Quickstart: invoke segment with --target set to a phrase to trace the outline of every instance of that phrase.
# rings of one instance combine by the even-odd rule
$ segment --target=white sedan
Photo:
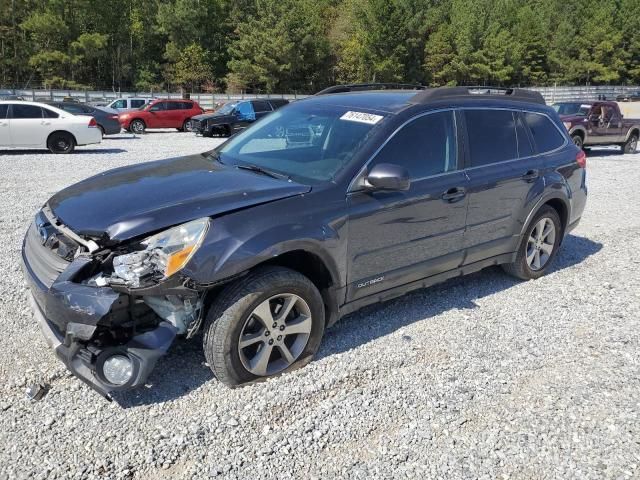
[[[103,137],[94,117],[75,115],[52,106],[36,102],[16,101],[0,101],[0,148],[47,148],[53,153],[72,153],[76,145],[84,145],[100,143]]]

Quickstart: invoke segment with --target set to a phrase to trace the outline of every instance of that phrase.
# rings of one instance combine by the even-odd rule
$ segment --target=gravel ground
[[[0,478],[127,478],[140,479],[199,478],[218,475],[224,478],[581,478],[640,478],[640,370],[639,366],[640,262],[640,154],[623,156],[606,148],[588,154],[590,199],[581,225],[565,241],[552,273],[537,281],[517,282],[494,268],[361,311],[346,318],[328,331],[318,358],[302,370],[259,384],[231,391],[217,382],[205,364],[199,340],[178,342],[157,367],[150,380],[151,387],[119,396],[110,404],[68,374],[45,345],[25,300],[19,254],[22,237],[37,208],[58,189],[108,168],[208,149],[219,140],[169,132],[151,133],[136,139],[124,135],[66,157],[34,152],[0,152],[0,268],[0,326]],[[31,403],[24,395],[25,386],[37,378],[52,384],[43,400]]]

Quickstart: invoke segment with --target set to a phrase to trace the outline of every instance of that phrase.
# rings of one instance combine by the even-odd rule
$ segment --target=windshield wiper
[[[207,158],[217,162],[221,164],[224,164],[221,159],[220,153],[215,151],[213,151],[207,155]]]
[[[290,180],[290,177],[287,175],[274,172],[253,164],[240,164],[235,166],[237,167],[235,168],[247,170],[262,174],[273,178]]]

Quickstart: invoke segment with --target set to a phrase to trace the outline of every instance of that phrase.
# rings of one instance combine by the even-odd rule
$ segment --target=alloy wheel
[[[308,342],[312,328],[312,320],[310,308],[306,301],[297,295],[288,293],[273,296],[259,304],[248,317],[242,329],[238,342],[238,348],[240,359],[245,369],[256,376],[269,376],[284,370],[295,362],[304,350]]]
[[[535,271],[541,270],[548,262],[553,252],[556,238],[556,230],[554,222],[548,217],[541,218],[531,232],[527,245],[526,260],[529,267]]]

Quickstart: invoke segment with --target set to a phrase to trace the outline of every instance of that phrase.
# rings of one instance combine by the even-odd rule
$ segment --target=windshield
[[[553,105],[553,107],[559,115],[573,115],[586,116],[591,108],[591,104],[573,103],[557,103]]]
[[[222,107],[215,111],[216,114],[220,114],[224,115],[229,114],[233,111],[234,107],[238,104],[235,102],[231,102],[233,103],[228,103],[222,106]]]
[[[368,138],[374,127],[383,120],[384,116],[363,112],[349,111],[349,107],[319,105],[301,101],[273,112],[225,144],[218,152],[218,159],[221,163],[241,166],[251,165],[287,176],[304,183],[321,183],[332,179],[350,160]]]

